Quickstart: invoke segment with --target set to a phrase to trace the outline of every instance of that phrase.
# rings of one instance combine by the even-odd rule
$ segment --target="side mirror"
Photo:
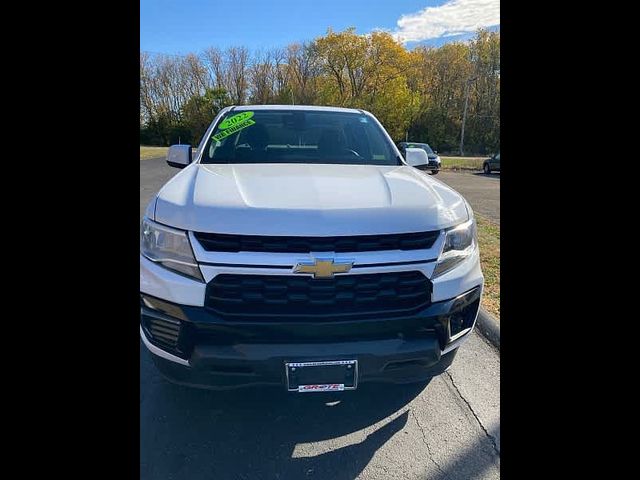
[[[167,161],[168,165],[178,168],[183,168],[187,166],[191,163],[192,159],[192,153],[190,145],[174,145],[169,148],[167,155]]]
[[[425,150],[418,148],[406,148],[406,161],[408,165],[418,168],[419,167],[428,165],[428,156]]]
[[[438,154],[438,151],[437,150],[433,150],[434,153],[437,154]]]

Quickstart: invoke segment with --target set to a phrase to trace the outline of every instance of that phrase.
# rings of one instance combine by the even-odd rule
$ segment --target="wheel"
[[[437,169],[433,170],[432,169],[431,174],[434,175],[438,174],[439,170]]]
[[[489,174],[491,173],[491,169],[488,163],[484,163],[483,168],[483,170],[485,174]]]

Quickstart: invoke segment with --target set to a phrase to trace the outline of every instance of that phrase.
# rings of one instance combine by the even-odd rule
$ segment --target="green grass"
[[[161,157],[166,156],[167,150],[168,152],[168,147],[154,147],[140,146],[140,160]]]
[[[484,290],[482,300],[482,305],[484,309],[494,315],[499,322],[500,318],[500,226],[492,222],[486,218],[476,213],[475,215],[478,229],[478,237],[480,252],[481,267],[485,278]]]
[[[443,170],[482,170],[482,167],[484,160],[489,157],[453,157],[441,156]]]

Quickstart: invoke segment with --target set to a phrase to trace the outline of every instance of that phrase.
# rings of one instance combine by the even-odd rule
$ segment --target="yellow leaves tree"
[[[368,35],[357,35],[354,28],[337,33],[329,30],[327,35],[316,39],[314,45],[323,77],[318,83],[319,103],[365,109],[370,111],[379,118],[394,138],[402,138],[412,116],[415,99],[407,84],[407,75],[412,65],[410,53],[387,32],[374,32]]]
[[[179,57],[140,55],[140,77],[141,127],[154,130],[157,137],[166,125],[197,130],[185,115],[207,90],[224,88],[233,103],[328,105],[366,109],[377,116],[395,140],[425,141],[441,151],[455,151],[461,143],[463,115],[465,119],[464,143],[470,152],[485,153],[498,151],[500,142],[500,33],[480,30],[472,41],[447,43],[439,47],[419,47],[409,50],[386,32],[378,31],[363,35],[358,35],[353,27],[341,32],[328,30],[327,34],[310,41],[251,55],[245,47],[234,47],[223,50],[212,47],[200,57],[190,55]],[[466,99],[468,107],[467,116],[463,114]],[[196,98],[187,108],[183,108],[191,98]]]
[[[366,81],[366,68],[365,70],[367,42],[365,37],[357,35],[354,28],[350,28],[337,34],[330,29],[326,36],[317,38],[315,42],[316,52],[322,71],[334,88],[328,89],[334,94],[333,104],[344,106],[351,106],[360,95]]]

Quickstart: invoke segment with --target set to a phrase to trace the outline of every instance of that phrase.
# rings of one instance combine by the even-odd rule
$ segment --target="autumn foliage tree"
[[[467,118],[465,128],[465,151],[482,154],[498,150],[500,145],[500,33],[480,30],[472,41],[449,43],[436,48],[419,46],[410,51],[385,31],[359,35],[351,28],[341,32],[332,31],[309,42],[292,44],[285,47],[253,52],[239,45],[222,50],[213,46],[198,56],[153,56],[143,52],[140,56],[141,139],[166,144],[174,140],[170,131],[186,132],[191,143],[197,143],[214,115],[228,104],[292,104],[341,106],[368,110],[378,117],[394,139],[428,142],[440,151],[455,151],[460,140],[465,97],[467,101]]]

